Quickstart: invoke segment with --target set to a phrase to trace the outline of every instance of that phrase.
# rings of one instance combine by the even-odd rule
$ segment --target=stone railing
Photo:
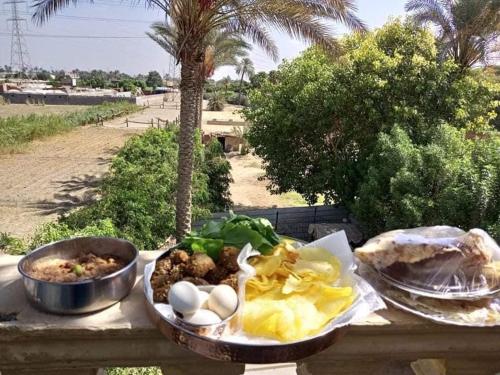
[[[0,255],[0,370],[3,375],[29,375],[96,374],[99,368],[111,367],[160,366],[167,375],[243,374],[246,365],[241,364],[220,362],[207,359],[183,349],[164,338],[150,321],[145,310],[145,301],[142,290],[142,271],[145,263],[157,257],[160,252],[142,252],[139,264],[139,277],[131,295],[121,302],[99,313],[80,316],[58,316],[41,313],[30,307],[24,295],[21,281],[16,268],[19,257]],[[470,328],[439,325],[390,308],[350,327],[345,335],[338,343],[321,353],[294,364],[279,364],[260,367],[247,365],[246,370],[248,374],[273,374],[396,374],[401,375],[417,373],[429,375],[442,373],[444,363],[448,374],[462,374],[493,375],[500,371],[500,328]],[[412,362],[424,358],[442,359],[443,361],[427,360]]]

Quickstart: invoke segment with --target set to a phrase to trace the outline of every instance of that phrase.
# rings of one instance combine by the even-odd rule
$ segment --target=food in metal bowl
[[[113,273],[124,267],[126,263],[122,258],[109,254],[97,255],[91,252],[83,252],[72,258],[54,257],[43,258],[35,261],[27,271],[27,274],[34,278],[45,281],[58,282],[73,282],[99,278]]]
[[[48,312],[60,314],[82,314],[100,310],[112,305],[128,295],[135,283],[136,278],[138,251],[132,243],[118,238],[96,237],[79,237],[48,244],[37,249],[22,258],[18,265],[18,269],[22,276],[23,282],[28,300],[36,307]]]

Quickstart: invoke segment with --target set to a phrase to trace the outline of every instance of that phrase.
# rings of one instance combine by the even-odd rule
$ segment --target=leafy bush
[[[85,110],[68,114],[59,114],[39,115],[33,114],[26,116],[15,116],[4,118],[0,118],[0,131],[2,135],[0,138],[0,153],[16,151],[24,144],[40,138],[46,137],[68,131],[78,126],[95,123],[100,119],[106,120],[115,117],[119,114],[127,114],[138,110],[141,108],[127,102],[120,102],[116,103],[107,103],[100,105],[91,107]]]
[[[204,155],[205,155],[204,171],[208,177],[208,189],[210,205],[209,207],[211,211],[227,211],[232,205],[229,188],[233,180],[231,176],[231,166],[225,155],[221,144],[217,139],[213,139],[205,147]]]
[[[25,253],[27,249],[27,245],[20,239],[12,236],[7,233],[0,232],[0,254],[2,253],[14,255],[20,255]]]
[[[394,127],[389,134],[381,133],[369,161],[370,165],[366,176],[360,186],[358,196],[353,207],[355,215],[364,223],[368,234],[374,234],[386,229],[428,225],[451,224],[467,229],[478,226],[488,230],[500,240],[500,138],[492,138],[472,140],[465,138],[465,131],[454,128],[448,125],[443,125],[436,128],[432,139],[424,144],[418,144],[412,141],[408,134],[398,126]]]
[[[118,237],[118,232],[111,221],[112,220],[107,219],[105,220],[99,220],[80,229],[70,228],[67,224],[61,223],[48,223],[41,226],[37,229],[30,243],[29,248],[34,249],[43,245],[56,241],[69,238],[88,236],[95,236]]]
[[[472,209],[470,196],[456,194],[456,214],[451,208],[451,190],[460,189],[456,179],[443,179],[441,190],[446,190],[448,195],[426,193],[427,212],[412,215],[400,207],[405,202],[396,202],[401,196],[390,192],[393,175],[387,176],[390,170],[384,165],[392,165],[399,160],[382,160],[376,156],[384,136],[393,135],[395,127],[406,135],[426,163],[436,162],[421,148],[429,144],[430,152],[442,153],[446,144],[441,133],[447,124],[461,132],[470,131],[477,134],[492,131],[490,123],[495,116],[499,86],[464,72],[451,61],[438,62],[434,37],[429,32],[395,20],[373,33],[352,35],[341,41],[345,54],[333,60],[316,49],[310,49],[297,59],[282,64],[272,79],[263,80],[261,88],[251,92],[249,107],[242,111],[252,125],[247,136],[255,151],[263,160],[271,191],[279,194],[296,190],[310,203],[315,203],[320,195],[324,195],[326,203],[340,202],[350,206],[356,205],[366,224],[375,231],[399,225],[418,225],[440,220],[444,224],[493,226],[498,217],[500,206],[488,206],[487,214],[474,214],[468,222],[462,217],[467,209],[458,210],[458,206]],[[396,211],[384,212],[385,218],[379,219],[382,208],[371,210],[361,208],[371,202],[361,202],[369,199],[370,177],[376,170],[378,174],[371,191],[375,204],[399,207]],[[468,160],[467,169],[472,178],[490,170],[492,162]],[[425,174],[414,174],[410,186],[431,187]],[[463,158],[491,158],[492,149],[463,155]],[[479,185],[469,186],[476,201],[484,198],[479,191]],[[445,172],[444,166],[436,166],[436,173]],[[395,172],[408,164],[396,164]],[[450,163],[457,161],[460,156],[450,157]]]
[[[238,105],[245,106],[245,107],[249,106],[249,100],[247,96],[243,94],[241,96],[241,100],[238,93],[234,93],[227,97],[227,103],[234,105]]]
[[[175,230],[175,193],[177,177],[177,155],[178,149],[177,130],[166,130],[150,129],[146,133],[130,138],[112,162],[109,176],[104,180],[100,190],[102,198],[94,204],[71,213],[64,217],[60,221],[72,229],[83,228],[99,220],[110,219],[120,236],[130,239],[140,249],[157,249]],[[203,163],[203,148],[198,134],[195,144],[195,160],[193,180],[193,215],[195,219],[207,215],[210,204],[210,198],[207,186],[208,177],[204,174]]]
[[[216,92],[215,92],[213,93],[212,93],[208,100],[208,107],[207,107],[209,111],[223,111],[225,102],[223,97],[220,93]]]

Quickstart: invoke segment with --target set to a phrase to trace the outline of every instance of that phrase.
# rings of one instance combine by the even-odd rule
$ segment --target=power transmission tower
[[[9,1],[5,1],[4,4],[11,7],[11,17],[6,21],[11,23],[11,58],[10,63],[12,70],[27,74],[29,67],[29,56],[26,43],[23,34],[23,26],[22,24],[26,22],[26,18],[20,17],[20,13],[17,5],[26,3],[26,1],[20,0],[11,0]]]

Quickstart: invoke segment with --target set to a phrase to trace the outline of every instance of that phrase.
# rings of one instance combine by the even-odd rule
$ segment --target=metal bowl
[[[29,301],[36,307],[47,312],[62,314],[84,314],[104,309],[116,303],[129,294],[135,282],[136,276],[138,251],[132,243],[121,239],[102,237],[81,237],[52,243],[39,248],[22,258],[18,265],[18,269],[22,276],[25,289]],[[42,258],[51,257],[71,258],[79,255],[82,251],[91,252],[97,255],[109,254],[117,256],[126,261],[125,267],[113,273],[100,278],[74,282],[55,282],[43,281],[32,277],[27,272],[33,262]]]

